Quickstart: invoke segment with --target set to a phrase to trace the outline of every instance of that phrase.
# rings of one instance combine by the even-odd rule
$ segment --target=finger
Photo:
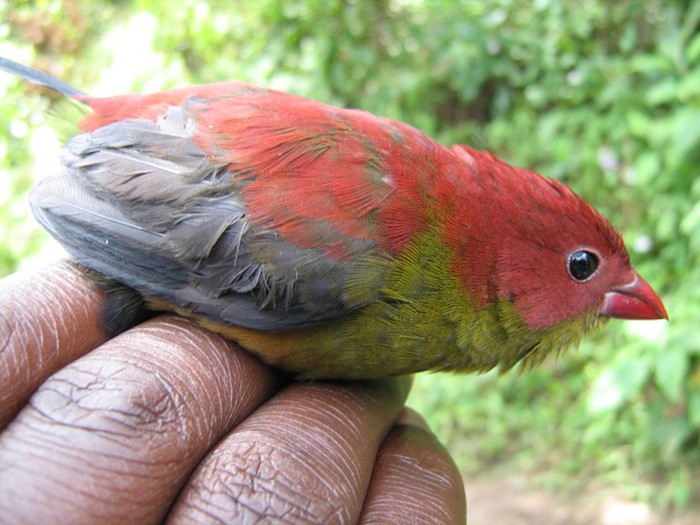
[[[6,426],[42,382],[53,373],[105,341],[106,337],[98,324],[99,308],[104,296],[82,275],[78,268],[65,260],[51,265],[37,272],[20,272],[0,280],[0,386],[0,428]]]
[[[161,520],[192,470],[211,446],[272,393],[277,382],[276,373],[236,346],[184,319],[168,316],[149,321],[111,340],[50,377],[0,437],[0,515],[24,523],[153,523]]]
[[[426,421],[420,414],[413,409],[409,407],[404,407],[396,420],[395,425],[411,425],[416,426],[428,431],[430,430]]]
[[[379,451],[360,522],[364,524],[406,523],[445,524],[466,523],[466,501],[463,482],[457,468],[447,451],[427,428],[424,421],[414,411],[410,411],[401,419],[405,424],[398,424],[388,435]]]
[[[370,382],[296,384],[282,391],[229,435],[202,463],[169,515],[169,523],[235,523],[270,522],[331,524],[336,523],[355,523],[359,516],[378,447],[398,414],[409,389],[408,378]]]

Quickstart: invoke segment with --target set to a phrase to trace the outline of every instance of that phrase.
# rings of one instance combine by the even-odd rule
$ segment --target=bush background
[[[613,323],[578,349],[527,374],[465,376],[419,375],[410,402],[424,413],[468,477],[527,473],[529,482],[572,493],[589,483],[622,488],[628,496],[667,508],[691,505],[700,487],[700,7],[700,1],[506,0],[257,0],[223,1],[183,0],[176,5],[153,0],[91,1],[70,0],[0,1],[0,55],[43,69],[93,94],[106,95],[236,78],[304,95],[336,105],[359,108],[410,123],[447,144],[459,142],[491,150],[509,162],[560,179],[605,213],[624,233],[634,264],[662,296],[672,319],[669,323]],[[48,93],[0,74],[0,276],[55,256],[61,251],[30,218],[25,198],[34,181],[55,169],[60,136],[68,134],[67,104]]]

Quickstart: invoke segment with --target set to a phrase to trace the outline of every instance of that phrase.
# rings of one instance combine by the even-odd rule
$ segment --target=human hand
[[[407,377],[368,382],[291,382],[235,345],[187,320],[169,315],[160,316],[109,340],[97,324],[102,295],[71,263],[61,262],[38,272],[16,274],[0,281],[0,514],[4,523],[241,523],[245,522],[334,523],[465,523],[466,505],[462,480],[447,452],[413,412],[401,409],[410,387]]]

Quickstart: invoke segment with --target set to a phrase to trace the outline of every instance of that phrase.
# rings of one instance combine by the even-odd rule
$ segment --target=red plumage
[[[421,132],[404,124],[356,110],[344,110],[292,95],[236,82],[225,82],[176,90],[153,95],[128,95],[109,98],[76,97],[94,110],[81,124],[81,129],[89,131],[127,119],[141,118],[154,121],[172,105],[183,105],[198,125],[192,141],[208,154],[212,162],[225,164],[241,190],[250,218],[260,225],[276,229],[289,242],[304,247],[318,247],[318,222],[328,222],[334,238],[325,248],[327,254],[342,258],[348,238],[380,240],[384,249],[395,254],[426,225],[420,213],[425,189],[440,175],[440,157],[452,157],[451,153]]]

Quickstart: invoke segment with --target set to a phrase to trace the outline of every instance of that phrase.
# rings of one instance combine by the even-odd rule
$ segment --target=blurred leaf
[[[638,395],[643,385],[647,380],[651,370],[650,361],[644,358],[640,358],[618,363],[605,369],[593,383],[588,402],[589,409],[593,412],[597,412],[615,410]]]
[[[697,33],[692,39],[687,48],[686,53],[686,57],[687,61],[691,64],[696,64],[700,62],[700,33]]]
[[[700,387],[690,393],[688,399],[688,405],[689,421],[692,426],[696,428],[700,427]]]
[[[700,233],[700,201],[691,208],[690,212],[687,213],[682,221],[680,226],[683,232],[692,235]]]
[[[657,354],[654,370],[654,377],[657,385],[665,396],[673,403],[679,403],[684,393],[684,387],[689,367],[689,355],[682,349],[671,349],[667,351],[662,351]]]
[[[685,116],[685,122],[683,126],[678,129],[675,145],[675,155],[682,159],[688,157],[691,151],[694,152],[700,147],[700,110],[691,112],[689,110]]]
[[[700,106],[700,68],[697,68],[688,74],[682,79],[678,88],[678,96],[680,100],[689,104],[693,104],[697,107]]]
[[[666,104],[673,102],[677,98],[678,80],[672,77],[670,78],[666,78],[662,80],[655,85],[649,88],[646,93],[646,100],[649,105],[654,106]]]

